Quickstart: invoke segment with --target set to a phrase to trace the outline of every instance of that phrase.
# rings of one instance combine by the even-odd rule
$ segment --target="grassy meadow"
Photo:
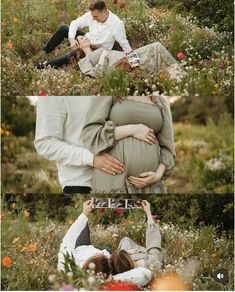
[[[110,95],[147,94],[153,91],[158,91],[167,95],[220,96],[233,96],[233,41],[232,32],[220,32],[212,28],[204,27],[194,16],[177,14],[175,11],[156,6],[148,5],[152,1],[136,0],[119,1],[116,5],[113,0],[107,0],[107,6],[124,21],[128,38],[133,49],[155,42],[160,41],[182,65],[187,74],[180,82],[170,80],[164,72],[151,74],[140,68],[129,74],[121,70],[117,70],[102,73],[95,79],[84,76],[79,72],[77,65],[74,63],[60,69],[50,69],[38,71],[34,67],[34,62],[43,61],[53,57],[53,53],[46,55],[41,51],[48,40],[61,24],[68,24],[74,19],[87,11],[89,0],[83,0],[78,2],[73,0],[42,0],[18,1],[2,0],[2,96],[21,95],[82,95],[97,94]],[[60,47],[62,53],[69,51],[68,43],[64,41]],[[182,53],[180,58],[176,57],[178,53]]]
[[[78,289],[97,290],[101,284],[99,279],[90,274],[85,274],[78,269],[70,268],[66,274],[57,272],[57,256],[60,242],[67,230],[82,211],[82,203],[85,199],[78,196],[69,197],[53,194],[42,194],[28,195],[2,196],[1,230],[3,239],[2,246],[2,290],[73,290]],[[204,290],[233,291],[233,196],[191,196],[186,201],[185,196],[168,196],[164,198],[160,196],[153,195],[148,198],[152,207],[152,213],[160,226],[162,234],[162,244],[164,257],[162,269],[154,276],[158,277],[172,271],[184,275],[184,268],[188,261],[194,261],[197,265],[196,274],[186,281],[193,285],[193,290]],[[125,236],[129,236],[138,243],[143,245],[145,241],[145,213],[141,210],[108,210],[98,209],[93,211],[89,217],[92,242],[96,245],[108,245],[113,249],[117,248],[119,241]],[[224,284],[216,282],[213,278],[213,272],[221,267],[228,270],[228,282]],[[144,290],[150,290],[149,286]]]

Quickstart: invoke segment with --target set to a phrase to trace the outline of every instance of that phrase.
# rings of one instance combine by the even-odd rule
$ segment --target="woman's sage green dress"
[[[84,146],[95,154],[99,154],[107,152],[122,162],[125,170],[122,174],[116,175],[111,175],[94,168],[92,190],[93,193],[154,193],[167,193],[162,181],[139,190],[128,181],[128,176],[139,176],[142,172],[156,171],[160,162],[166,166],[165,176],[169,176],[174,166],[175,156],[175,151],[173,133],[173,127],[171,113],[169,105],[167,101],[164,97],[157,97],[156,103],[153,104],[126,98],[121,101],[116,101],[115,98],[107,96],[100,96],[95,97],[87,116],[82,132],[82,138]],[[128,125],[129,124],[143,124],[153,129],[157,138],[159,143],[151,145],[135,138],[129,137],[116,141],[114,133],[116,126]]]
[[[140,67],[142,67],[152,72],[158,72],[162,69],[167,69],[172,65],[177,63],[175,59],[165,47],[159,42],[156,42],[137,49],[135,51],[138,55],[141,61]],[[101,47],[101,48],[95,50],[85,57],[81,59],[78,63],[79,68],[83,74],[95,77],[98,72],[110,68],[115,68],[116,63],[126,55],[123,51],[119,51],[113,50],[109,51],[103,66],[98,65],[99,60],[102,53],[105,49]]]

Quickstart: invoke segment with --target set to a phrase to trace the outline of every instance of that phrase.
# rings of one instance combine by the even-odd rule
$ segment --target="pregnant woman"
[[[89,76],[94,77],[101,71],[110,68],[114,68],[118,66],[121,60],[125,60],[125,53],[121,51],[114,50],[108,51],[101,47],[93,51],[92,52],[90,41],[83,36],[78,36],[77,39],[79,43],[80,49],[78,56],[84,55],[86,56],[78,61],[78,65],[82,73]],[[181,68],[174,58],[160,42],[156,42],[134,50],[139,56],[141,62],[140,66],[141,66],[150,71],[154,72],[158,72],[163,69],[169,73],[170,77],[177,78],[182,72]],[[35,65],[39,69],[43,69],[49,66],[57,68],[62,66],[67,65],[73,60],[77,58],[77,54],[76,50],[51,60],[45,62],[41,62]],[[131,69],[130,65],[128,69]]]
[[[166,189],[163,182],[162,178],[169,176],[173,170],[175,158],[175,153],[173,133],[173,126],[170,108],[168,103],[164,97],[137,96],[124,98],[102,96],[95,97],[87,116],[81,136],[85,147],[95,154],[107,152],[122,162],[124,166],[124,172],[120,174],[108,174],[100,170],[94,169],[93,176],[92,191],[96,193],[101,192],[129,193],[166,193]]]

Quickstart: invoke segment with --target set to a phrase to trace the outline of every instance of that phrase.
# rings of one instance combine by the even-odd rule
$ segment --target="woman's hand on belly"
[[[160,182],[162,178],[165,171],[165,165],[161,164],[160,164],[156,172],[151,171],[149,172],[141,173],[139,177],[130,176],[128,179],[130,182],[132,184],[138,188],[143,188],[150,185]]]
[[[152,145],[158,143],[154,133],[154,130],[145,125],[141,124],[128,124],[130,125],[117,126],[115,129],[115,138],[116,140],[120,140],[124,138],[130,137],[130,136],[147,143]]]
[[[133,132],[131,136],[135,138],[145,142],[149,144],[157,144],[158,142],[155,136],[154,131],[154,130],[150,128],[145,125],[141,124],[136,124],[138,125],[133,125]]]

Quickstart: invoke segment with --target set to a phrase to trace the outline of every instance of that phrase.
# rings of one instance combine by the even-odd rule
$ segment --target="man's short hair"
[[[104,275],[105,279],[107,279],[111,273],[111,268],[110,263],[108,257],[100,253],[98,254],[97,254],[88,258],[83,267],[83,269],[85,272],[91,268],[89,266],[92,262],[94,265],[94,270],[95,274],[101,273]]]
[[[89,6],[90,11],[98,10],[101,11],[105,9],[107,9],[106,6],[105,2],[101,0],[95,0],[97,1],[93,1],[90,6],[90,8]]]

